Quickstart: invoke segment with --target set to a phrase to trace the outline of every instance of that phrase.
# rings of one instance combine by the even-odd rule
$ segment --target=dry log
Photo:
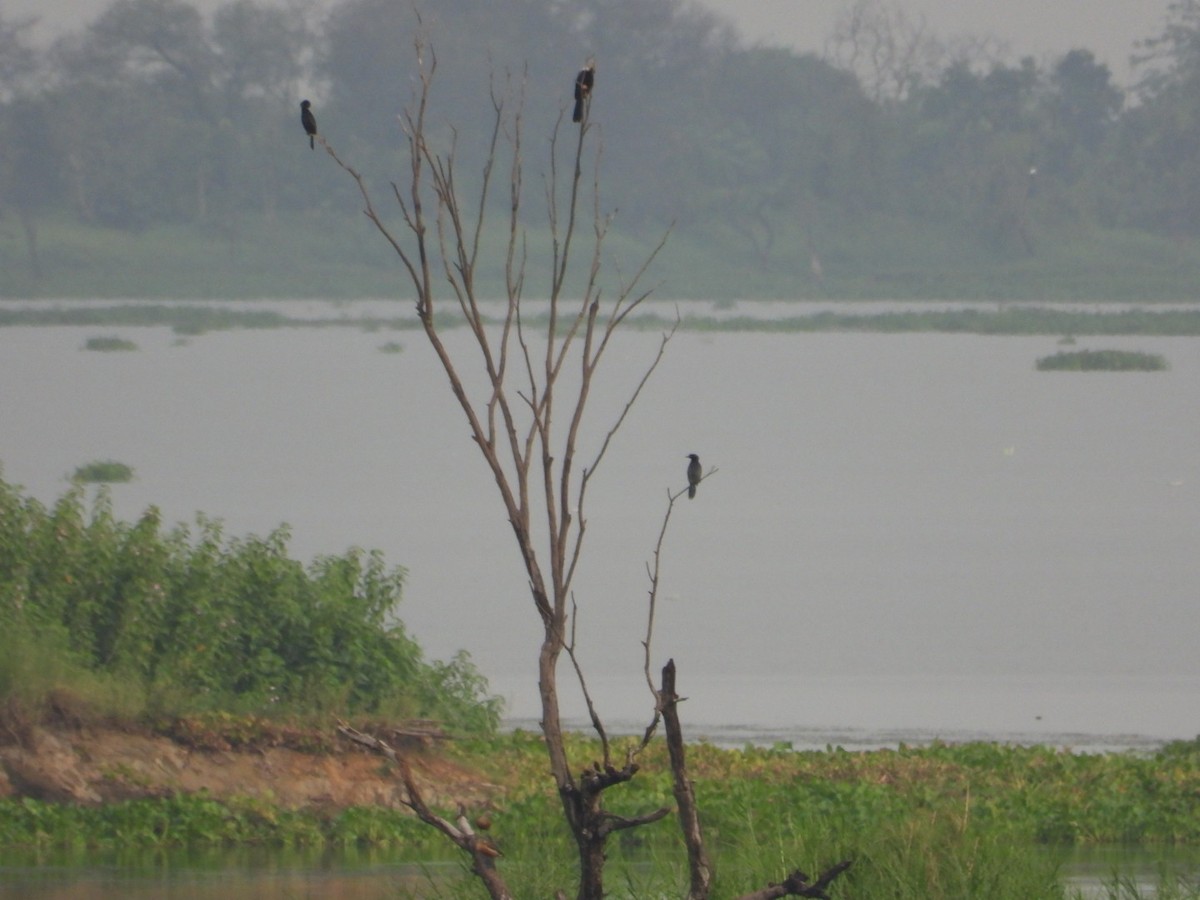
[[[852,861],[845,860],[832,866],[820,875],[816,881],[811,883],[807,874],[797,869],[781,884],[771,884],[761,890],[741,896],[738,900],[776,900],[783,897],[792,896],[830,900],[826,889],[835,878],[851,866]]]

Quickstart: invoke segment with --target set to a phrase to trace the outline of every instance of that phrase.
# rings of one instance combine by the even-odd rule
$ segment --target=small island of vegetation
[[[1169,368],[1167,361],[1161,354],[1110,349],[1106,350],[1083,350],[1075,351],[1061,351],[1051,355],[1039,358],[1036,363],[1036,368],[1040,371],[1163,371]]]
[[[130,340],[114,336],[101,336],[88,338],[85,343],[83,349],[90,351],[104,352],[133,351],[138,349],[137,344]]]
[[[84,464],[77,467],[71,477],[72,481],[79,483],[127,483],[133,479],[133,469],[127,464],[112,460],[100,460]]]

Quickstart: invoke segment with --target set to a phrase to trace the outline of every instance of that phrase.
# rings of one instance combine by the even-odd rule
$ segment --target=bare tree
[[[932,34],[923,16],[912,19],[897,5],[890,5],[880,0],[857,0],[840,14],[826,46],[826,54],[832,63],[854,73],[871,99],[881,103],[903,100],[937,69],[946,51],[939,39]]]
[[[993,36],[965,34],[945,38],[933,30],[923,15],[912,19],[895,0],[856,0],[840,13],[825,47],[825,56],[830,63],[853,73],[870,99],[885,105],[903,102],[921,87],[935,82],[949,65],[961,62],[976,68],[986,68],[1001,61],[1009,53],[1007,44]]]
[[[650,294],[639,285],[666,240],[666,234],[627,279],[618,273],[616,288],[601,290],[602,252],[612,216],[601,212],[599,193],[599,151],[590,152],[590,94],[578,126],[567,124],[561,112],[550,141],[548,169],[542,194],[549,228],[548,301],[527,301],[529,258],[524,220],[523,79],[508,78],[491,92],[493,113],[476,194],[469,200],[460,193],[455,131],[450,131],[446,147],[434,147],[427,107],[438,60],[423,40],[416,39],[418,74],[413,102],[400,118],[407,143],[409,168],[405,180],[391,185],[401,224],[393,228],[378,211],[363,175],[342,160],[322,134],[316,139],[358,185],[367,218],[399,256],[415,292],[417,315],[468,423],[471,436],[493,476],[523,562],[534,609],[543,627],[538,663],[542,732],[556,789],[577,846],[580,900],[604,897],[605,847],[612,833],[661,820],[672,811],[666,806],[629,817],[607,812],[603,792],[635,777],[638,755],[651,739],[661,714],[674,714],[674,666],[655,696],[653,719],[642,740],[615,760],[602,722],[591,700],[576,653],[574,578],[584,545],[587,489],[629,412],[660,361],[678,323],[665,332],[618,413],[585,454],[579,443],[593,381],[617,330]],[[564,651],[575,668],[601,745],[601,758],[580,772],[572,771],[566,751],[559,704],[558,667]],[[402,767],[409,804],[421,819],[439,830],[471,856],[474,870],[494,898],[511,897],[485,840],[474,834],[464,813],[454,822],[431,811]],[[503,246],[504,301],[493,309],[480,295],[485,228],[502,228],[508,236]],[[451,354],[441,332],[449,314],[472,335],[471,351]],[[386,744],[343,728],[343,733],[395,758]],[[661,534],[652,582],[646,652],[648,661]],[[693,798],[688,841],[703,848]],[[687,782],[680,736],[676,783]],[[693,897],[706,897],[710,880],[693,880]],[[504,225],[493,225],[489,217],[499,205],[506,211]],[[572,282],[572,263],[581,256],[584,274]],[[670,497],[663,536],[677,493]],[[492,195],[506,189],[502,204]]]

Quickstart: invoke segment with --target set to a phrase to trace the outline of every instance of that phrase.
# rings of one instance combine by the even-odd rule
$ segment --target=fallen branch
[[[758,891],[741,896],[738,900],[775,900],[782,897],[793,896],[830,900],[826,889],[835,878],[851,866],[852,861],[844,860],[827,869],[815,882],[810,883],[808,875],[798,869],[780,884],[772,884]]]

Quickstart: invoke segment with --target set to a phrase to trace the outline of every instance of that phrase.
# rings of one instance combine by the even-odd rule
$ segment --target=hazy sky
[[[1056,54],[1081,46],[1093,51],[1123,83],[1128,73],[1128,61],[1134,42],[1161,33],[1170,0],[1004,0],[898,0],[898,4],[912,20],[924,17],[933,32],[943,37],[965,34],[993,35],[1009,43],[1016,56]],[[851,0],[702,0],[707,5],[734,19],[746,37],[772,43],[785,43],[803,50],[820,51],[840,12],[852,6]]]
[[[1161,33],[1169,0],[1008,0],[1002,3],[991,0],[884,0],[897,3],[913,19],[924,16],[936,34],[947,37],[964,34],[991,34],[1008,42],[1015,55],[1059,54],[1078,46],[1087,47],[1112,69],[1118,81],[1126,82],[1129,71],[1128,61],[1135,41]],[[852,0],[700,0],[731,18],[749,40],[787,44],[803,51],[820,51],[840,11],[850,6]],[[110,0],[0,0],[6,18],[40,14],[46,24],[75,27],[109,5]],[[220,5],[221,0],[197,0],[199,6],[210,8]]]

